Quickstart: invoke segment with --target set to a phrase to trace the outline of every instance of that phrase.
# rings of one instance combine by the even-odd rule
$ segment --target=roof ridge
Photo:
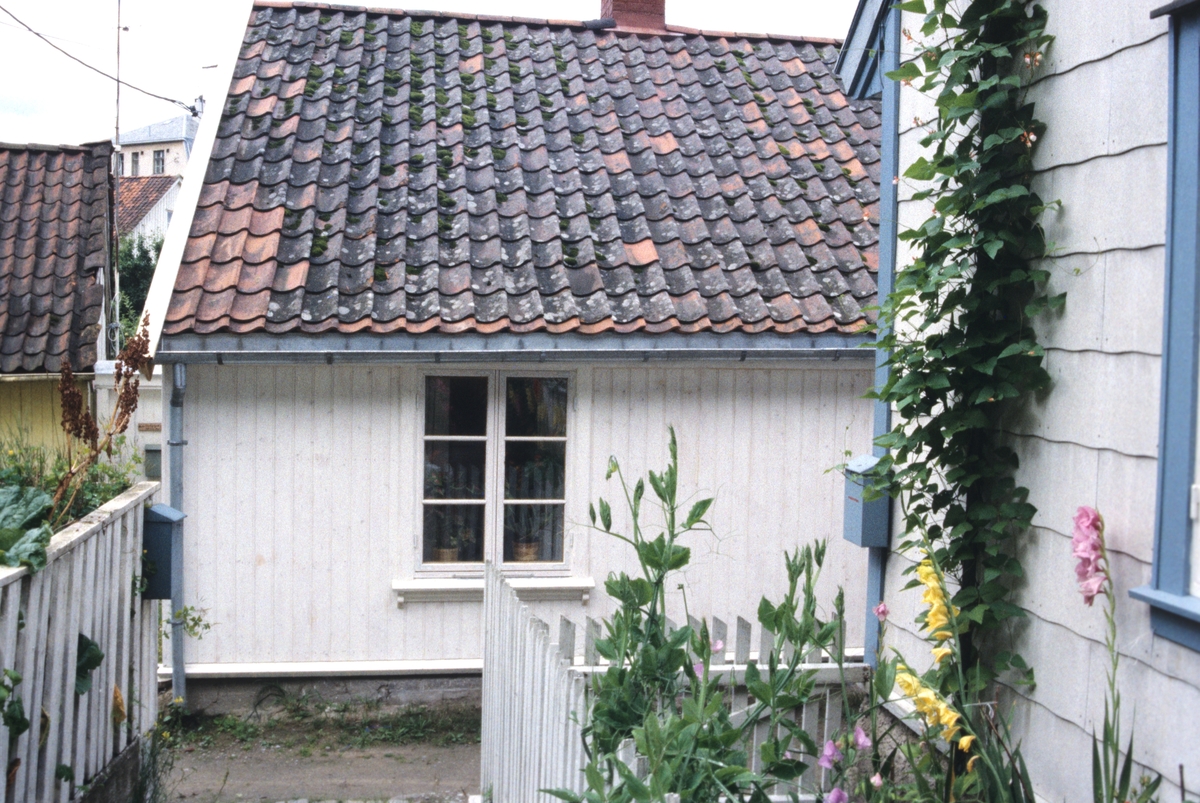
[[[304,9],[363,12],[373,14],[481,21],[488,21],[585,29],[589,21],[451,12],[422,9],[387,8],[344,4],[311,2],[288,0],[255,0],[253,8]],[[843,39],[785,34],[710,30],[670,24],[665,24],[665,31],[636,28],[606,28],[597,30],[629,35],[648,36],[661,36],[665,34],[696,35],[707,37],[754,39],[802,42],[817,45],[841,46]]]
[[[0,150],[18,151],[22,150],[31,151],[58,152],[70,151],[87,152],[93,152],[98,146],[111,145],[109,141],[104,140],[96,142],[86,143],[78,145],[65,144],[25,143],[14,143],[0,141]]]

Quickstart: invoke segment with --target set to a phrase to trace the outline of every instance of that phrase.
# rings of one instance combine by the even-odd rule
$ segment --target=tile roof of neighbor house
[[[112,184],[110,177],[111,143],[105,142],[74,147],[0,144],[0,373],[29,372],[58,372],[65,357],[75,371],[90,370],[96,361],[105,282],[110,262]]]
[[[199,123],[197,118],[187,115],[183,115],[178,117],[156,123],[126,132],[121,133],[120,138],[121,145],[142,144],[149,144],[162,142],[185,141],[190,144],[196,137]]]
[[[880,119],[871,103],[848,103],[830,67],[838,53],[829,42],[675,30],[659,37],[585,28],[579,23],[262,2],[253,8],[165,321],[164,334],[217,332],[630,331],[855,332],[865,327],[876,291]]]
[[[118,231],[123,234],[132,231],[153,208],[171,189],[181,179],[177,176],[161,175],[138,177],[120,177],[118,184],[118,196],[117,213]]]

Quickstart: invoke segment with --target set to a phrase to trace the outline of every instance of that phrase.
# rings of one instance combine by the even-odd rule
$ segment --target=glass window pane
[[[505,443],[505,499],[564,499],[564,474],[565,442],[554,442],[521,441]]]
[[[521,562],[542,561],[563,561],[564,505],[506,505],[504,513],[504,560]]]
[[[486,434],[487,407],[487,377],[426,377],[425,419],[425,434],[458,436],[473,435],[482,436]]]
[[[423,561],[427,563],[450,562],[482,562],[483,547],[484,517],[485,509],[483,505],[424,505],[424,516]]]
[[[566,436],[567,382],[565,378],[514,378],[507,380],[506,435],[511,436]]]
[[[484,499],[486,443],[481,441],[425,442],[425,473],[424,494],[426,499]]]

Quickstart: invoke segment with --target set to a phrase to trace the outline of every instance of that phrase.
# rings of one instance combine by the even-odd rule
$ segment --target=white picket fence
[[[0,568],[0,667],[17,671],[23,679],[15,691],[32,726],[16,740],[10,740],[8,728],[0,725],[0,747],[7,747],[7,783],[0,786],[0,801],[67,801],[76,795],[76,787],[94,778],[138,736],[152,727],[157,717],[157,663],[158,603],[137,597],[136,576],[141,574],[143,506],[160,487],[155,481],[137,485],[53,536],[48,549],[48,565],[32,576],[25,568]],[[92,689],[84,695],[75,694],[77,649],[80,633],[97,643],[105,658],[92,673]],[[61,765],[72,768],[73,782],[55,779]]]
[[[560,618],[556,640],[551,638],[551,627],[531,613],[497,569],[489,564],[486,569],[484,658],[482,716],[481,789],[491,791],[493,803],[529,803],[556,800],[540,790],[557,787],[582,792],[586,787],[582,771],[587,762],[580,731],[586,719],[589,676],[609,668],[598,657],[593,643],[600,637],[600,623],[587,618],[581,654],[576,654],[576,625],[564,617]],[[847,651],[847,658],[855,659],[839,668],[827,655],[808,655],[801,669],[815,671],[816,691],[809,703],[794,713],[796,719],[819,744],[838,734],[842,724],[841,678],[854,684],[867,678],[867,667],[861,662],[861,652]],[[747,664],[770,652],[774,635],[758,625],[759,650],[752,650],[755,626],[738,615],[731,641],[727,624],[716,616],[708,623],[713,640],[722,640],[728,647],[723,663],[710,666],[711,673],[720,674],[732,684],[725,689],[734,723],[744,719],[753,701],[741,685]],[[809,793],[828,787],[824,771],[814,766],[802,779],[801,789]],[[754,730],[752,769],[758,770],[758,746],[766,736],[767,723],[760,723]],[[623,759],[640,774],[631,745]]]

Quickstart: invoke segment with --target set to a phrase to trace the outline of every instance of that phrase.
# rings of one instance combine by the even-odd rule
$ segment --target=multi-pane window
[[[131,176],[139,176],[139,160],[140,154],[134,151],[131,155]]]
[[[566,433],[567,380],[559,378],[509,377],[506,382],[504,457],[503,557],[505,561],[562,561]]]
[[[165,150],[153,150],[153,173],[156,175],[162,175],[165,171]]]
[[[425,383],[424,472],[422,538],[422,563],[429,564],[495,562],[559,562],[563,561],[567,395],[566,378],[471,376],[428,376]]]
[[[487,377],[428,377],[426,382],[424,462],[423,561],[428,562],[477,562],[483,560],[484,519],[486,514],[487,432],[489,381]]]

